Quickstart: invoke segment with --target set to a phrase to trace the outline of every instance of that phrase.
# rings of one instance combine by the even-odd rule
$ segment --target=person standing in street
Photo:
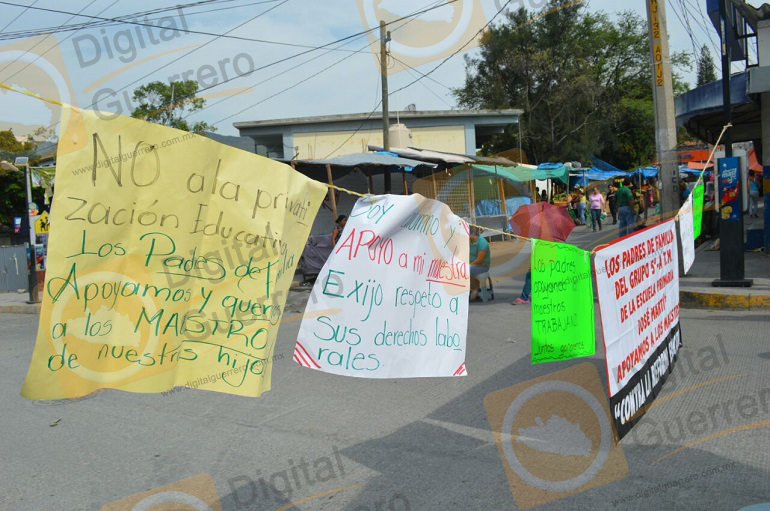
[[[755,179],[749,179],[749,204],[750,202],[749,212],[750,216],[754,218],[759,218],[758,211],[759,192],[759,188]]]
[[[594,187],[588,200],[590,207],[593,232],[597,232],[597,224],[599,232],[602,230],[601,215],[605,205],[605,199],[597,187]]]
[[[478,275],[486,273],[489,271],[491,261],[490,248],[488,243],[481,235],[481,230],[477,227],[471,226],[469,230],[469,253],[471,285],[469,300],[473,301],[479,298],[480,286],[483,285],[477,277]]]
[[[345,215],[340,215],[336,220],[332,235],[332,241],[333,247],[338,242],[344,230],[348,217]]]
[[[634,210],[635,202],[633,194],[630,188],[631,184],[631,180],[627,177],[623,182],[623,186],[618,189],[616,193],[616,202],[618,209],[619,233],[619,237],[623,237],[633,233],[633,227],[635,220],[635,214]]]
[[[613,225],[617,225],[617,214],[616,195],[617,188],[614,184],[610,184],[608,190],[607,199],[607,203],[611,214],[613,219]]]

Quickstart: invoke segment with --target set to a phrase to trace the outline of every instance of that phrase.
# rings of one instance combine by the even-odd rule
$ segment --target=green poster
[[[694,237],[696,239],[700,236],[701,232],[704,191],[704,186],[702,182],[693,189],[693,215]]]
[[[532,340],[531,363],[535,364],[566,360],[595,355],[594,301],[591,270],[589,253],[573,245],[537,240],[533,240],[531,253],[532,289],[531,301],[532,305]]]

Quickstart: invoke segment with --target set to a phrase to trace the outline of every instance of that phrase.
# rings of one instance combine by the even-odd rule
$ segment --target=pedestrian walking
[[[588,205],[587,199],[584,194],[582,190],[578,190],[578,218],[580,219],[581,225],[586,225],[586,212]]]
[[[611,214],[613,219],[613,225],[617,225],[617,215],[616,194],[617,188],[613,183],[609,187],[607,197],[607,203]]]
[[[634,209],[635,203],[634,197],[630,188],[631,184],[631,179],[627,178],[623,180],[623,185],[616,191],[616,202],[618,209],[619,237],[623,237],[633,233],[633,226],[635,219]]]
[[[605,205],[605,199],[597,187],[594,187],[589,198],[593,233],[597,231],[597,224],[600,232],[602,229],[601,216]]]
[[[749,201],[750,205],[749,212],[750,216],[754,218],[759,218],[758,212],[759,190],[755,179],[750,179],[749,186]]]

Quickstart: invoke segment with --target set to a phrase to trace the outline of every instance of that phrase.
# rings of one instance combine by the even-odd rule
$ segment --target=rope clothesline
[[[11,87],[4,84],[0,83],[0,88],[5,89],[9,91],[19,93],[39,100],[59,106],[64,106],[62,103],[54,100],[45,98],[26,91],[22,91]]]
[[[532,238],[525,237],[501,230],[470,223],[468,225],[493,233],[511,237],[511,238],[523,241],[532,241]],[[59,106],[65,106],[60,102],[39,96],[29,92],[18,90],[4,84],[0,83],[0,88],[25,95],[39,100]],[[733,125],[729,123],[724,125],[711,153],[707,162],[699,176],[696,187],[702,182],[705,171],[713,157],[717,148],[726,130]],[[365,198],[369,194],[364,194],[331,184],[325,184],[330,188],[355,196]],[[589,252],[593,254],[599,249],[607,245],[602,243]],[[674,217],[678,220],[681,210]]]

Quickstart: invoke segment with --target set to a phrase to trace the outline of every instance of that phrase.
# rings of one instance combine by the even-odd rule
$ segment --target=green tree
[[[701,86],[713,82],[717,80],[715,65],[708,47],[704,44],[701,49],[700,54],[697,59],[697,86]]]
[[[620,13],[614,21],[606,13],[589,11],[584,4],[571,5],[564,0],[552,0],[536,15],[523,8],[509,14],[504,23],[491,28],[491,38],[476,58],[466,57],[466,80],[464,86],[453,91],[460,105],[466,108],[520,108],[524,110],[522,117],[522,146],[531,161],[588,161],[595,155],[621,168],[628,168],[651,161],[654,155],[654,114],[648,32],[645,21],[633,12]],[[518,127],[513,127],[483,149],[489,154],[518,146]],[[685,54],[676,54],[671,57],[676,66],[688,64]],[[682,87],[681,80],[675,75],[675,90]]]
[[[6,225],[11,226],[13,217],[27,215],[26,190],[23,172],[10,172],[0,176],[0,225]],[[13,163],[16,156],[27,156],[31,158],[35,156],[34,151],[35,143],[31,141],[19,142],[11,130],[0,131],[0,159]],[[37,187],[32,189],[33,198],[39,205],[43,205],[43,191]]]
[[[194,96],[198,90],[198,82],[194,80],[167,82],[156,81],[143,85],[133,91],[133,99],[140,104],[132,113],[132,117],[142,119],[174,128],[199,134],[205,131],[216,131],[216,128],[203,121],[198,121],[191,125],[184,117],[204,108],[206,100]]]

